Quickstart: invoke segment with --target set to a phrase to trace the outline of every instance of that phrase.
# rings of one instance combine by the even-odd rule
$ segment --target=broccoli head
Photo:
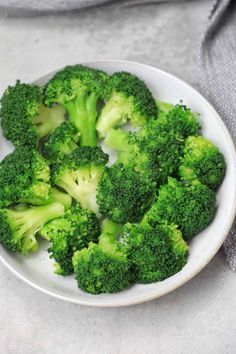
[[[5,157],[0,164],[0,207],[7,206],[13,203],[20,202],[25,202],[36,205],[44,204],[50,201],[49,199],[50,187],[49,181],[50,177],[50,172],[48,163],[43,158],[38,151],[27,147],[19,146],[10,154]]]
[[[30,206],[22,205],[18,208],[12,209],[0,209],[0,243],[2,243],[4,247],[11,251],[21,253],[25,255],[30,252],[36,251],[38,247],[38,243],[35,235],[41,228],[44,224],[55,218],[60,217],[64,214],[64,208],[62,204],[58,203],[54,203],[41,206]]]
[[[117,292],[127,287],[130,282],[131,276],[129,264],[126,256],[122,249],[121,244],[117,241],[117,237],[120,231],[120,226],[108,220],[103,220],[102,229],[98,244],[91,242],[88,247],[74,253],[73,260],[75,275],[78,285],[78,287],[92,294],[109,293]]]
[[[51,244],[48,250],[50,254],[50,258],[52,258],[56,261],[55,266],[55,273],[66,276],[73,273],[72,257],[75,251],[80,250],[88,246],[89,242],[97,242],[100,231],[100,224],[95,214],[89,210],[83,209],[77,204],[66,211],[64,216],[53,220],[46,224],[40,231],[41,236],[49,240]]]
[[[214,192],[209,188],[198,181],[194,181],[190,184],[178,181],[173,178],[169,178],[167,184],[160,187],[157,200],[146,214],[144,220],[154,227],[155,225],[165,221],[176,224],[181,231],[185,240],[189,240],[209,225],[213,218],[216,210],[216,197]]]
[[[175,105],[172,109],[169,106],[165,107],[163,102],[160,106],[159,102],[160,107],[158,119],[158,130],[168,132],[168,134],[173,134],[180,138],[180,139],[185,138],[192,135],[199,135],[200,129],[201,128],[197,118],[197,115],[192,112],[189,108],[184,105],[180,104]]]
[[[150,91],[144,82],[134,75],[126,72],[117,72],[110,77],[108,88],[110,92],[109,97],[104,106],[98,120],[96,128],[101,137],[105,137],[108,131],[112,128],[123,125],[129,121],[134,126],[138,126],[142,125],[151,117],[157,117],[157,109],[155,101]]]
[[[156,186],[155,182],[150,181],[146,176],[136,172],[131,167],[125,167],[121,164],[116,164],[111,167],[106,167],[104,173],[99,181],[97,193],[97,202],[99,206],[99,210],[102,215],[115,222],[119,223],[134,222],[138,222],[153,202],[155,197]]]
[[[56,163],[61,161],[65,156],[69,154],[78,147],[79,135],[78,131],[75,127],[71,122],[65,121],[50,134],[44,144],[42,151],[43,156],[52,163]]]
[[[56,103],[61,104],[66,110],[69,116],[70,121],[74,124],[80,134],[80,142],[81,146],[96,146],[97,142],[96,131],[95,127],[98,114],[98,102],[106,96],[106,91],[108,76],[106,73],[80,65],[75,65],[73,66],[68,66],[55,74],[51,80],[46,85],[44,91],[44,102],[46,106],[51,106]]]
[[[51,109],[45,107],[42,103],[42,95],[41,88],[36,85],[22,83],[18,80],[14,86],[9,86],[4,93],[1,99],[1,109],[0,113],[2,130],[4,135],[7,139],[11,140],[14,145],[23,145],[36,146],[39,140],[49,134],[64,121],[64,116],[65,112],[63,108],[59,106],[56,106]]]
[[[100,147],[91,147],[86,146],[82,147],[79,147],[58,164],[52,167],[52,179],[54,184],[62,188],[78,202],[79,202],[83,209],[90,209],[98,215],[98,207],[96,201],[96,193],[97,187],[105,166],[108,161],[108,155],[103,152]]]
[[[152,120],[150,119],[145,126],[141,128],[139,132],[126,132],[120,129],[110,129],[104,141],[108,147],[118,151],[118,157],[117,161],[133,168],[139,172],[148,175],[150,179],[154,181],[158,184],[162,184],[167,182],[167,176],[176,176],[180,162],[180,158],[183,153],[184,139],[180,139],[176,136],[163,131],[159,132],[157,128],[157,121]],[[154,129],[155,134],[152,133]]]
[[[197,179],[202,183],[213,189],[217,189],[221,183],[223,179],[225,172],[225,162],[224,157],[217,147],[210,141],[201,136],[193,137],[195,136],[191,136],[187,138],[184,150],[184,156],[182,159],[181,164],[179,168],[179,174],[183,179],[187,181],[191,181]]]
[[[173,275],[181,270],[187,261],[187,255],[188,247],[184,240],[183,240],[181,231],[174,224],[170,225],[167,224],[157,225],[153,228],[147,223],[142,223],[140,224],[126,224],[122,230],[121,237],[125,245],[128,259],[131,265],[131,270],[134,275],[135,279],[138,283],[150,283],[163,280]]]

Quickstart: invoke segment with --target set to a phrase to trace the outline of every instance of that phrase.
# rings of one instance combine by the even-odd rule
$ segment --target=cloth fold
[[[214,2],[209,18],[209,21],[201,42],[199,56],[199,84],[202,92],[207,99],[211,102],[218,112],[228,128],[232,136],[235,144],[236,140],[236,67],[235,63],[236,57],[236,4],[235,0],[218,0]],[[235,222],[224,244],[224,247],[230,267],[236,271],[236,222]],[[236,181],[231,182],[236,184]]]

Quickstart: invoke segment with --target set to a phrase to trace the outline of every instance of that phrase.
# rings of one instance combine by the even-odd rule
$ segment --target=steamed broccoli
[[[178,226],[182,233],[185,240],[189,240],[209,225],[213,218],[216,210],[216,197],[214,192],[206,186],[202,184],[198,181],[194,181],[190,184],[178,181],[173,178],[169,178],[167,184],[160,187],[157,200],[143,218],[154,227],[155,225],[164,221],[178,225]]]
[[[88,248],[86,248],[80,251],[76,251],[73,257],[73,262],[75,275],[78,285],[78,287],[92,294],[107,293],[111,293],[119,291],[127,287],[130,283],[131,275],[127,258],[121,247],[120,243],[117,240],[117,236],[120,231],[120,226],[108,220],[103,220],[102,229],[98,244],[90,243]]]
[[[100,116],[99,116],[96,128],[100,136],[101,137],[105,137],[108,131],[112,128],[123,125],[129,121],[134,126],[139,126],[144,124],[151,117],[155,118],[157,115],[157,110],[155,101],[150,91],[144,82],[134,75],[126,72],[117,72],[110,77],[109,84],[109,98],[103,108]]]
[[[173,224],[171,225],[166,224],[160,225],[156,225],[153,229],[148,223],[143,223],[139,224],[126,224],[122,231],[121,236],[126,248],[127,257],[131,265],[131,270],[134,275],[135,279],[138,283],[150,283],[163,280],[173,275],[181,270],[187,261],[187,253],[188,247],[184,240],[183,240],[181,231],[177,229],[177,226]]]
[[[31,207],[23,205],[17,209],[0,209],[0,242],[9,250],[22,253],[24,255],[32,251],[32,252],[37,250],[38,244],[35,235],[45,223],[55,218],[60,217],[64,214],[64,208],[62,204],[58,203],[53,203],[48,205]]]
[[[11,141],[15,146],[22,145],[36,146],[40,139],[48,135],[64,121],[64,116],[65,112],[62,107],[56,106],[51,109],[44,107],[42,103],[42,95],[41,88],[36,85],[20,83],[19,79],[13,87],[9,86],[4,93],[1,99],[1,109],[0,114],[2,127],[4,136]]]
[[[75,127],[71,122],[65,121],[59,127],[55,129],[55,131],[50,134],[44,144],[42,151],[43,156],[52,163],[56,163],[62,160],[65,156],[70,154],[74,150],[78,147],[79,138],[79,134]]]
[[[62,203],[65,209],[71,208],[70,207],[72,203],[72,199],[70,195],[54,187],[53,186],[50,190],[49,197],[49,203],[52,202],[57,202]]]
[[[142,217],[146,211],[151,205],[155,198],[156,184],[148,179],[146,176],[136,172],[131,167],[125,167],[121,164],[116,164],[111,167],[107,167],[99,182],[97,192],[97,202],[99,206],[99,210],[102,215],[113,221],[118,223],[133,222],[138,222]]]
[[[62,188],[76,200],[85,209],[89,209],[98,214],[98,207],[96,201],[96,192],[99,181],[104,169],[104,167],[108,161],[108,155],[103,152],[100,147],[91,147],[86,146],[82,147],[79,147],[69,155],[65,157],[63,161],[53,167],[52,176],[53,183]]]
[[[175,135],[171,135],[165,132],[158,132],[156,128],[156,134],[153,134],[153,130],[157,124],[157,121],[153,121],[149,120],[145,126],[138,132],[126,132],[120,129],[112,129],[109,131],[105,140],[105,144],[109,147],[118,151],[118,157],[117,161],[127,166],[133,167],[136,171],[148,175],[150,179],[160,184],[166,183],[168,176],[175,176],[177,173],[184,144],[184,139],[178,139]],[[145,130],[145,135],[143,131],[143,130]]]
[[[51,106],[56,103],[61,104],[66,110],[72,123],[74,124],[80,134],[80,142],[81,146],[96,146],[97,142],[96,131],[95,127],[98,114],[98,101],[106,96],[106,91],[108,76],[104,72],[86,67],[81,65],[75,65],[73,66],[68,66],[55,74],[51,80],[46,84],[44,92],[44,102],[46,106]]]
[[[66,211],[64,216],[53,220],[46,224],[40,231],[41,236],[49,240],[51,244],[48,250],[50,254],[50,258],[52,258],[56,261],[55,266],[55,273],[62,275],[68,275],[73,273],[72,256],[76,250],[80,250],[88,245],[89,242],[96,242],[100,233],[100,224],[95,214],[91,211],[83,209],[77,204]]]
[[[157,120],[158,122],[157,126],[159,132],[164,131],[171,135],[173,134],[181,139],[181,138],[185,138],[192,135],[199,135],[200,129],[201,127],[197,119],[197,115],[192,112],[189,108],[184,105],[180,104],[175,105],[172,110],[168,103],[166,108],[164,103],[160,103],[160,112]],[[152,133],[155,134],[155,129]],[[151,132],[151,130],[148,131]]]
[[[50,176],[49,164],[44,159],[36,150],[25,147],[18,147],[10,154],[6,156],[0,164],[0,206],[7,206],[13,203],[20,202],[26,202],[32,204],[38,205],[47,203],[49,201],[50,186],[49,182]]]
[[[223,179],[225,171],[225,162],[224,157],[217,147],[210,141],[201,136],[196,137],[190,136],[186,141],[184,152],[184,157],[182,158],[181,165],[179,168],[179,174],[184,180],[191,181],[197,179],[202,183],[215,190],[221,183]]]

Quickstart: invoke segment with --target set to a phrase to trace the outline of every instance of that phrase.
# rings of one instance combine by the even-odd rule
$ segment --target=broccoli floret
[[[181,231],[185,240],[189,240],[209,225],[215,215],[216,207],[216,197],[214,192],[209,188],[198,181],[194,181],[190,184],[178,181],[173,178],[169,178],[167,184],[160,187],[157,200],[143,218],[154,227],[155,225],[165,221],[176,224]]]
[[[166,115],[174,108],[174,105],[166,102],[160,101],[159,100],[155,103],[157,104],[158,114],[158,119],[165,119]]]
[[[109,147],[118,151],[118,157],[117,161],[127,166],[133,167],[136,171],[146,174],[154,181],[158,184],[162,184],[167,182],[167,177],[177,175],[180,159],[183,153],[184,139],[180,139],[174,135],[166,132],[160,131],[159,132],[156,126],[158,122],[150,119],[142,129],[138,133],[130,132],[126,132],[120,129],[110,129],[104,142]],[[154,129],[156,134],[152,134]],[[144,134],[143,130],[145,130],[145,134]]]
[[[131,279],[131,275],[127,258],[125,254],[122,250],[121,244],[117,240],[117,236],[120,231],[120,226],[108,220],[104,220],[101,233],[98,244],[90,243],[88,248],[86,248],[80,251],[76,251],[73,257],[73,262],[75,275],[78,285],[78,287],[92,294],[109,293],[117,292],[125,288],[129,285]]]
[[[62,216],[64,213],[64,208],[62,204],[58,203],[47,204],[49,205],[31,207],[22,206],[17,211],[17,208],[13,209],[0,209],[0,243],[9,250],[21,253],[25,255],[30,252],[36,251],[38,247],[38,243],[36,239],[35,235],[41,228],[44,224],[53,219]]]
[[[179,174],[183,179],[187,181],[191,181],[197,179],[202,183],[213,189],[217,189],[221,183],[223,179],[225,172],[225,162],[224,157],[217,147],[210,141],[201,136],[196,137],[192,136],[187,138],[184,150],[184,157],[182,158],[181,165],[179,168]]]
[[[99,206],[99,210],[102,215],[115,222],[119,223],[134,222],[138,222],[151,205],[155,197],[156,186],[155,182],[150,181],[146,176],[136,172],[131,167],[125,167],[121,164],[116,164],[111,167],[106,167],[104,173],[99,181],[97,195],[97,202]]]
[[[199,135],[201,127],[197,119],[197,115],[192,112],[189,108],[184,105],[180,104],[175,105],[172,110],[171,107],[165,107],[163,102],[160,107],[160,113],[158,117],[158,130],[168,132],[168,134],[173,134],[181,139],[190,136]],[[152,133],[155,134],[155,131]]]
[[[60,106],[56,106],[51,109],[44,107],[42,103],[42,95],[41,88],[36,85],[26,84],[22,83],[18,80],[14,86],[9,86],[4,93],[1,99],[1,109],[0,113],[2,130],[5,137],[10,140],[15,146],[22,145],[36,146],[39,140],[49,134],[64,121],[65,110]]]
[[[56,261],[55,266],[55,273],[66,276],[73,273],[72,257],[75,251],[80,250],[88,246],[89,242],[97,242],[100,231],[100,223],[96,216],[92,211],[83,209],[77,204],[66,211],[64,216],[53,220],[46,224],[40,231],[41,236],[49,240],[51,244],[48,250],[50,254],[50,258],[52,258]]]
[[[142,125],[151,117],[157,117],[157,109],[155,101],[150,91],[144,82],[134,75],[126,72],[117,72],[110,77],[109,84],[110,93],[109,98],[103,108],[100,116],[99,116],[96,128],[100,137],[105,137],[108,131],[112,128],[123,125],[129,121],[134,126],[138,126]]]
[[[43,156],[51,163],[56,163],[61,161],[65,156],[70,154],[74,150],[78,147],[79,138],[79,134],[76,128],[71,122],[65,121],[49,135],[43,146],[42,151]]]
[[[62,188],[78,202],[79,202],[83,209],[90,209],[98,215],[98,207],[96,201],[96,193],[97,187],[105,166],[108,161],[108,155],[103,152],[100,147],[91,147],[85,146],[83,147],[79,147],[69,155],[60,163],[54,166],[52,170],[52,181],[58,186]]]
[[[39,153],[35,150],[27,147],[19,146],[10,154],[6,156],[0,164],[0,207],[7,206],[13,203],[20,202],[24,202],[36,205],[44,204],[49,201],[50,185],[49,183],[50,175],[49,165]]]
[[[66,66],[64,69],[56,73],[52,79],[46,84],[44,92],[44,102],[47,107],[57,103],[61,104],[66,110],[72,123],[73,123],[81,135],[80,138],[80,142],[81,146],[96,146],[97,142],[96,129],[95,129],[98,112],[98,101],[106,96],[106,91],[108,75],[101,71],[93,69],[80,65]]]
[[[184,240],[183,240],[181,231],[177,229],[177,226],[173,224],[171,225],[165,224],[161,225],[157,225],[153,228],[148,224],[143,223],[139,224],[126,224],[122,230],[121,237],[125,245],[128,259],[131,265],[131,270],[134,275],[136,282],[141,283],[150,283],[163,280],[173,275],[181,270],[187,261],[187,255],[188,247]]]

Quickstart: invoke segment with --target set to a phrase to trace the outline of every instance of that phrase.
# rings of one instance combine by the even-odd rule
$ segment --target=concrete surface
[[[128,308],[102,309],[84,307],[61,302],[38,292],[14,277],[10,272],[0,265],[0,354],[7,354],[139,354],[232,354],[236,353],[236,276],[227,266],[221,250],[208,266],[189,283],[170,294],[158,300]],[[30,81],[55,68],[85,60],[105,58],[116,58],[134,60],[154,65],[173,73],[195,86],[197,85],[196,49],[205,23],[211,2],[207,0],[187,3],[155,5],[134,7],[126,9],[112,8],[88,11],[71,15],[20,19],[0,18],[0,92],[17,78]]]

